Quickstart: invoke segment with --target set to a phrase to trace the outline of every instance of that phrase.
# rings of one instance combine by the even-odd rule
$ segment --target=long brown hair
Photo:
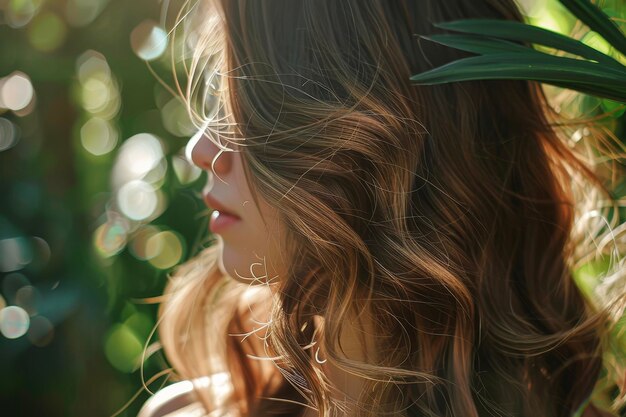
[[[229,406],[237,414],[255,416],[297,413],[304,401],[327,417],[345,408],[330,395],[333,388],[308,351],[320,336],[327,362],[364,379],[365,385],[356,407],[360,416],[478,416],[499,415],[567,417],[580,408],[590,395],[601,370],[604,341],[612,316],[584,297],[571,276],[574,266],[595,248],[574,227],[589,203],[600,210],[598,199],[590,201],[585,189],[610,198],[590,161],[580,157],[579,146],[570,140],[574,122],[565,123],[548,103],[540,84],[524,81],[479,81],[432,86],[411,86],[409,76],[467,55],[415,37],[438,32],[431,23],[466,18],[523,19],[513,0],[448,1],[325,0],[215,0],[192,5],[189,31],[193,52],[187,87],[183,92],[197,121],[219,130],[220,137],[241,145],[247,177],[256,195],[277,208],[286,227],[290,270],[269,287],[249,287],[219,273],[215,245],[179,270],[166,291],[169,297],[161,307],[160,337],[170,361],[181,378],[192,379],[225,371],[232,377],[229,393],[220,397],[211,386],[197,389],[207,411]],[[343,356],[339,341],[347,317],[370,317],[376,351],[362,363]],[[264,312],[263,343],[241,343],[252,310]],[[272,384],[254,377],[265,364],[259,357],[268,357],[284,378]],[[323,316],[323,333],[313,327],[313,316]]]

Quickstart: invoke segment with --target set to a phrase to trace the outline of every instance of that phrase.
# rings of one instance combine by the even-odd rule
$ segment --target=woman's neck
[[[332,398],[340,402],[351,404],[357,401],[364,387],[365,379],[354,375],[340,368],[328,359],[327,350],[324,345],[322,335],[326,320],[320,316],[315,316],[314,321],[316,329],[316,344],[312,349],[312,356],[315,364],[320,367],[334,388],[331,394]],[[340,336],[340,345],[342,349],[338,353],[342,358],[365,363],[374,360],[373,337],[371,321],[363,318],[359,320],[352,316],[343,320],[343,327]],[[308,417],[318,416],[317,412],[309,409],[303,416]],[[345,415],[353,415],[353,411]]]

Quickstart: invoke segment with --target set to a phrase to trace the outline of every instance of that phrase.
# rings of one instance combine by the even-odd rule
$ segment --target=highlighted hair
[[[360,416],[477,416],[499,415],[568,417],[585,405],[601,372],[609,327],[623,313],[623,298],[604,306],[582,295],[571,272],[597,253],[622,249],[615,246],[596,247],[611,231],[601,214],[612,210],[609,225],[615,227],[618,211],[586,150],[593,138],[575,144],[570,138],[576,128],[601,126],[592,120],[567,120],[550,106],[539,83],[523,81],[480,81],[431,86],[412,86],[409,76],[467,55],[463,52],[418,40],[414,35],[435,33],[431,23],[466,18],[523,19],[512,0],[461,1],[291,0],[214,0],[194,4],[188,29],[193,51],[185,97],[197,123],[215,130],[222,140],[240,145],[251,189],[278,209],[287,232],[289,272],[264,286],[248,287],[218,272],[219,249],[213,245],[178,271],[167,288],[168,297],[161,308],[160,336],[167,356],[181,378],[193,379],[228,371],[232,379],[228,389],[204,385],[196,390],[207,411],[229,408],[236,416],[292,415],[306,404],[328,417],[354,406]],[[324,347],[324,360],[364,380],[365,386],[356,404],[344,404],[332,397],[333,386],[312,358],[310,348],[316,336]],[[349,316],[369,319],[376,350],[364,361],[352,360],[342,353],[339,338]],[[612,159],[611,143],[593,145]],[[323,316],[323,331],[313,325],[315,316]],[[242,341],[246,332],[261,328]]]

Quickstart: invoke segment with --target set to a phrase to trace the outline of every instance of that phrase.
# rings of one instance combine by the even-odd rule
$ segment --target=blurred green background
[[[145,58],[166,77],[170,70],[168,41],[161,22],[163,4],[153,0],[118,1],[96,0],[1,0],[0,5],[0,121],[0,304],[19,307],[29,314],[9,311],[7,329],[0,338],[0,415],[49,416],[110,416],[124,405],[143,385],[137,365],[155,321],[156,307],[140,300],[161,294],[168,270],[188,257],[203,236],[207,223],[200,216],[204,207],[196,196],[203,183],[200,171],[191,167],[180,153],[192,132],[183,105],[161,86],[147,68]],[[145,362],[146,380],[164,367],[159,353]],[[143,392],[122,415],[134,416],[148,395]]]
[[[198,197],[205,175],[187,163],[182,152],[188,137],[194,133],[181,102],[169,93],[149,70],[146,62],[171,85],[171,54],[164,5],[156,0],[0,0],[0,197],[0,401],[1,416],[111,416],[121,410],[119,415],[134,416],[148,395],[143,388],[139,362],[155,323],[156,305],[148,302],[162,291],[170,269],[198,251],[207,238],[206,209]],[[532,23],[584,39],[587,44],[611,53],[603,39],[586,32],[554,1],[524,1],[524,8]],[[624,134],[624,109],[613,102],[578,95],[570,104],[575,113],[590,115],[614,111],[605,122],[621,139]],[[147,380],[167,367],[159,351],[144,361],[143,379]],[[621,24],[626,15],[623,0],[605,1],[602,6]],[[155,391],[166,378],[161,376],[150,387]],[[586,279],[597,271],[597,267],[585,269]]]

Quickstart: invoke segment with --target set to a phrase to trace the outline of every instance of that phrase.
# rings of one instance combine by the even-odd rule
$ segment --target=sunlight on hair
[[[245,139],[249,178],[259,195],[279,207],[291,233],[283,252],[293,251],[292,267],[282,277],[268,277],[265,259],[226,269],[224,253],[214,244],[175,272],[163,300],[161,338],[166,355],[182,380],[228,368],[244,415],[248,407],[272,407],[249,395],[257,389],[247,359],[273,359],[289,390],[317,408],[319,416],[346,415],[355,404],[336,396],[333,367],[366,381],[363,389],[347,378],[361,415],[376,416],[406,411],[407,415],[447,415],[518,414],[517,405],[529,408],[523,415],[563,414],[587,398],[601,365],[597,347],[602,317],[591,312],[568,271],[570,223],[584,198],[570,198],[570,186],[596,186],[574,153],[591,140],[589,129],[581,126],[560,138],[543,109],[544,99],[539,85],[509,80],[494,88],[478,82],[424,89],[397,80],[428,63],[427,51],[416,48],[409,32],[438,18],[475,14],[521,20],[511,2],[473,4],[471,13],[462,3],[432,2],[432,10],[420,14],[414,2],[368,9],[368,13],[357,13],[359,0],[312,5],[287,2],[276,9],[262,2],[191,2],[183,5],[174,24],[184,26],[186,50],[183,56],[175,54],[175,30],[170,41],[175,92],[184,100],[191,119],[200,128],[187,144],[187,156],[204,134],[215,143],[231,136]],[[350,356],[340,336],[353,322],[351,313],[372,322],[372,329],[356,326],[376,346],[362,361]],[[568,33],[572,20],[553,9],[527,2],[535,23]],[[267,298],[269,315],[260,319],[253,317],[254,284],[260,292],[276,281],[279,290]],[[223,340],[224,331],[238,341],[264,342],[253,356]],[[581,247],[607,246],[604,230],[594,219],[590,233],[598,241],[584,241]],[[195,391],[209,411],[215,388]],[[306,328],[302,322],[318,315],[325,317],[317,329]],[[431,51],[438,62],[465,55],[447,50],[450,54]],[[379,31],[372,37],[371,26],[384,22]],[[590,205],[598,203],[600,194],[591,194]],[[571,352],[572,362],[563,360],[563,352]],[[318,266],[321,273],[305,274]],[[175,135],[178,125],[167,129]]]
[[[572,147],[583,138],[583,129],[577,129],[570,137],[571,142],[570,143],[570,144]]]
[[[240,281],[248,281],[248,285],[252,286],[255,285],[259,285],[259,284],[268,286],[276,283],[279,277],[275,276],[270,278],[267,271],[267,266],[265,257],[258,262],[251,263],[249,268],[250,276],[244,276],[236,270],[234,271]],[[262,274],[258,274],[254,271],[260,267]]]
[[[221,373],[217,373],[209,377],[205,377],[194,380],[194,385],[201,387],[212,385],[216,403],[219,407],[223,407],[230,396],[233,389],[231,382],[230,376],[226,371]]]

